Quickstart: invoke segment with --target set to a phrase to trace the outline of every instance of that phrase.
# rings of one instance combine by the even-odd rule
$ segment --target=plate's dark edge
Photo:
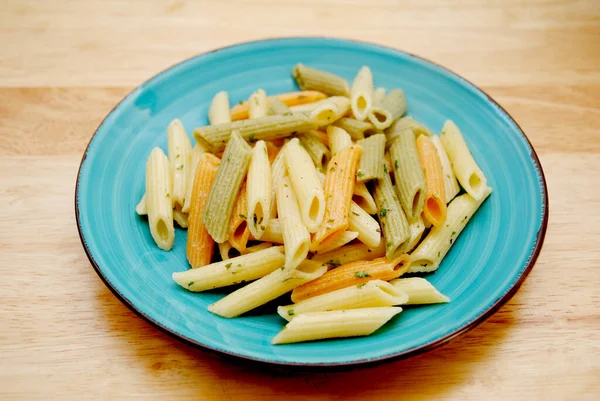
[[[541,251],[548,225],[549,211],[548,191],[545,175],[538,156],[531,142],[514,118],[497,102],[483,90],[460,75],[441,65],[419,56],[387,46],[360,40],[320,36],[307,36],[305,37],[278,37],[238,43],[222,47],[202,53],[177,63],[150,78],[127,94],[107,115],[99,125],[87,145],[82,158],[78,172],[75,190],[75,214],[79,236],[87,256],[98,275],[115,296],[131,310],[139,316],[145,319],[161,331],[193,347],[233,357],[240,360],[259,362],[266,365],[276,365],[283,368],[288,367],[317,369],[322,368],[345,368],[371,365],[417,355],[429,351],[445,344],[472,329],[484,321],[493,314],[515,294],[532,269]],[[303,363],[271,361],[237,354],[207,346],[169,329],[140,311],[107,280],[90,251],[83,235],[80,219],[79,207],[77,203],[81,171],[86,158],[89,147],[98,131],[108,117],[134,92],[141,86],[154,79],[163,73],[181,64],[200,56],[235,47],[261,42],[283,40],[288,39],[322,39],[346,41],[386,48],[432,64],[452,74],[480,92],[515,124],[529,145],[531,152],[530,156],[541,178],[540,184],[543,188],[543,202],[544,212],[542,224],[536,236],[536,242],[526,267],[512,287],[488,309],[460,329],[433,342],[397,353],[371,359],[364,359],[350,362],[334,363]]]

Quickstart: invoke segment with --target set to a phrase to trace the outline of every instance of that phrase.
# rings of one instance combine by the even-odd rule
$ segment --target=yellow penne
[[[376,203],[372,195],[369,191],[367,187],[365,182],[356,182],[352,199],[358,205],[369,214],[373,215],[377,213],[377,208]]]
[[[422,168],[424,173],[426,185],[426,190],[425,199],[423,207],[423,213],[428,221],[435,226],[439,227],[445,222],[446,214],[445,186],[441,162],[436,148],[432,141],[427,136],[421,135],[417,139],[416,143]]]
[[[317,261],[326,264],[329,269],[331,269],[345,264],[361,260],[367,261],[385,256],[385,245],[383,241],[377,248],[371,249],[365,244],[359,243],[344,246],[330,252],[315,254],[311,260]]]
[[[248,108],[249,118],[256,118],[266,116],[268,111],[268,106],[266,94],[263,89],[259,89],[250,96],[249,101]]]
[[[288,107],[315,102],[325,99],[328,96],[323,93],[318,91],[306,90],[308,91],[303,91],[284,93],[270,97],[267,99],[275,98],[282,102]],[[247,119],[249,118],[248,102],[242,102],[231,108],[231,120],[233,121]]]
[[[152,151],[146,164],[146,205],[148,216],[148,220],[151,234],[158,247],[166,251],[170,250],[173,245],[175,235],[173,221],[173,209],[171,200],[172,184],[172,178],[170,165],[169,161],[164,153],[160,148],[156,147]]]
[[[250,231],[248,227],[247,206],[248,205],[247,198],[247,187],[245,182],[244,182],[236,200],[229,225],[228,238],[229,243],[236,249],[241,252],[246,249],[247,243],[250,237]]]
[[[355,178],[359,162],[362,152],[362,147],[353,145],[342,150],[336,155],[332,159],[328,165],[324,188],[326,207],[323,223],[315,233],[311,246],[312,251],[319,251],[321,243],[341,233],[347,229],[349,225],[350,209],[354,190]]]
[[[410,263],[410,259],[408,255],[402,254],[391,260],[384,257],[369,261],[358,261],[346,264],[329,271],[317,279],[296,288],[292,293],[292,301],[296,303],[309,298],[353,285],[357,285],[363,283],[373,280],[379,280],[388,281],[399,277],[407,271]]]
[[[192,201],[190,205],[188,234],[187,238],[186,251],[187,258],[192,268],[200,267],[209,264],[212,258],[214,246],[214,241],[206,229],[202,220],[201,215],[207,200],[210,189],[213,183],[220,160],[216,156],[207,153],[202,155],[200,160],[196,169],[192,192],[191,193]]]

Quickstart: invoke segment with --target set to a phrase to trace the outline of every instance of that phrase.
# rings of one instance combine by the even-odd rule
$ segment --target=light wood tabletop
[[[0,400],[82,400],[143,398],[169,400],[198,398],[205,400],[345,399],[414,400],[600,400],[600,82],[600,5],[598,1],[540,0],[407,0],[327,0],[145,1],[5,0],[0,8],[0,298]],[[439,349],[408,359],[342,372],[296,372],[243,363],[187,346],[154,328],[123,305],[103,284],[88,261],[79,238],[74,215],[74,185],[82,153],[101,120],[123,96],[140,83],[177,62],[218,47],[255,39],[302,35],[356,38],[409,51],[448,67],[484,89],[504,107],[523,128],[540,156],[549,188],[550,218],[545,244],[536,265],[516,295],[485,323]]]

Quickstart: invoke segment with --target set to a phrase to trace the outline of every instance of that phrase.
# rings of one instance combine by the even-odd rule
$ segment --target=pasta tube
[[[138,204],[137,204],[135,209],[137,214],[141,216],[146,215],[147,215],[147,211],[146,194],[144,193]]]
[[[368,282],[334,291],[302,301],[298,303],[285,306],[279,306],[277,310],[278,314],[283,318],[289,321],[296,317],[305,313],[339,310],[344,310],[387,306],[400,305],[409,302],[409,296],[398,288],[387,282],[380,280],[374,280]]]
[[[350,109],[350,102],[348,98],[336,96],[338,97],[332,97],[323,101],[321,105],[314,109],[310,114],[310,119],[319,126],[327,125],[332,123],[343,117]]]
[[[387,140],[389,145],[405,130],[410,130],[417,137],[420,135],[425,135],[430,137],[434,135],[425,125],[415,120],[412,117],[408,116],[399,119],[394,122],[386,131]]]
[[[309,232],[315,232],[322,223],[325,210],[325,196],[314,165],[308,153],[300,144],[298,138],[293,138],[286,147],[284,156],[290,181],[297,200],[303,222]]]
[[[370,249],[367,245],[360,243],[345,246],[329,252],[316,254],[310,259],[327,265],[328,269],[330,269],[349,263],[361,260],[367,261],[385,256],[385,247],[383,242],[376,248]]]
[[[329,160],[330,156],[330,152],[328,148],[323,144],[315,130],[309,132],[298,135],[299,140],[310,156],[315,166],[319,168],[326,166]]]
[[[194,181],[191,196],[192,201],[190,205],[188,234],[186,248],[186,256],[192,268],[200,267],[209,264],[213,256],[214,242],[204,225],[201,218],[202,212],[206,204],[207,199],[215,177],[220,160],[216,156],[207,153],[202,155],[196,169]]]
[[[268,113],[268,106],[266,94],[263,89],[259,89],[250,96],[248,103],[248,111],[250,119],[266,116]]]
[[[270,208],[272,192],[271,183],[271,168],[268,157],[267,148],[264,141],[258,141],[252,152],[252,156],[248,171],[247,184],[248,209],[249,229],[255,239],[260,239],[268,224],[271,214]]]
[[[470,219],[485,199],[491,192],[491,188],[488,187],[484,195],[480,200],[475,200],[468,193],[457,197],[448,205],[446,223],[440,227],[433,227],[429,233],[412,253],[411,258],[410,272],[428,272],[435,271]]]
[[[297,200],[288,177],[284,177],[277,189],[277,202],[279,214],[279,218],[284,242],[286,258],[285,266],[289,268],[294,268],[299,265],[301,261],[305,259],[308,253],[310,245],[310,235],[302,220],[301,214]]]
[[[294,68],[292,71],[292,75],[301,90],[314,90],[319,91],[331,96],[349,96],[350,90],[348,82],[343,78],[335,74],[311,68],[299,63]]]
[[[389,174],[384,174],[384,178],[377,180],[375,187],[375,200],[377,204],[379,212],[378,213],[384,236],[386,240],[386,256],[390,257],[405,247],[410,237],[410,231],[408,223],[399,201],[394,191]]]
[[[285,114],[291,112],[291,111],[287,105],[277,98],[276,97],[272,97],[268,99],[268,114],[273,115],[281,114]]]
[[[234,248],[240,252],[245,250],[251,234],[248,221],[253,221],[248,219],[248,191],[246,183],[243,183],[237,195],[231,216],[227,236],[229,244]]]
[[[230,107],[228,95],[226,91],[219,91],[214,97],[211,103],[208,114],[209,123],[213,125],[225,123],[230,123],[231,121],[230,110],[229,112]]]
[[[176,272],[172,274],[173,280],[182,287],[193,292],[199,292],[232,285],[258,279],[281,267],[284,263],[285,257],[282,246],[269,248],[205,266],[197,269],[192,269],[182,272]]]
[[[181,210],[185,213],[189,213],[191,205],[191,200],[195,175],[196,169],[197,171],[197,166],[201,158],[205,151],[198,143],[193,148],[190,154],[190,163],[188,171],[187,178],[186,191],[184,204]]]
[[[434,144],[428,137],[422,135],[417,138],[416,143],[420,161],[424,174],[426,185],[426,190],[423,208],[423,213],[429,222],[436,227],[440,226],[445,222],[446,214],[445,190],[442,167],[438,154]]]
[[[430,138],[436,148],[441,163],[443,175],[444,183],[444,192],[446,196],[445,199],[447,205],[460,191],[460,188],[458,184],[455,176],[449,159],[439,137],[433,134]]]
[[[302,113],[294,113],[285,115],[271,115],[247,120],[235,121],[231,123],[226,123],[196,128],[194,131],[194,137],[198,143],[202,144],[213,153],[217,153],[223,150],[231,137],[232,132],[238,131],[242,138],[252,143],[261,140],[270,140],[286,137],[296,133],[310,130],[316,128],[316,125],[309,117]]]
[[[270,219],[265,231],[263,233],[261,240],[275,243],[279,244],[283,244],[283,236],[281,226],[279,219]]]
[[[384,99],[382,103],[381,107],[390,113],[391,117],[391,123],[397,120],[405,114],[407,110],[407,104],[404,92],[402,89],[392,89],[387,95]]]
[[[426,279],[418,277],[412,277],[410,278],[402,278],[390,281],[390,284],[402,292],[407,295],[408,300],[402,303],[405,304],[426,304],[445,303],[450,302],[449,298],[441,293],[430,283]]]
[[[410,236],[408,240],[399,252],[403,253],[407,253],[413,250],[418,244],[426,227],[421,216],[408,223],[409,225]]]
[[[286,168],[284,156],[287,145],[286,143],[281,149],[272,164],[271,171],[271,187],[272,191],[270,212],[271,210],[271,218],[275,218],[277,215],[276,192],[277,188],[280,184],[284,177],[286,173]]]
[[[343,288],[367,282],[373,280],[379,280],[388,281],[397,278],[406,272],[410,263],[410,259],[408,255],[404,254],[398,256],[391,260],[386,258],[379,258],[369,261],[358,261],[349,263],[333,269],[329,271],[322,276],[293,290],[291,299],[295,303],[313,297]]]
[[[375,128],[379,130],[383,130],[387,128],[391,125],[393,121],[393,117],[391,112],[386,109],[382,107],[371,107],[367,115],[368,120],[373,124]]]
[[[426,193],[425,181],[416,146],[415,138],[411,131],[405,130],[402,134],[397,137],[389,150],[394,168],[398,197],[403,207],[406,214],[410,219],[414,219],[421,214]]]
[[[373,76],[369,66],[363,66],[356,75],[352,84],[351,93],[351,106],[352,112],[355,118],[362,121],[366,119],[369,112],[373,106],[372,94],[373,92]]]
[[[237,257],[241,255],[241,252],[236,249],[232,245],[229,241],[226,241],[218,244],[219,250],[219,252],[222,260],[224,261]]]
[[[284,105],[289,107],[303,104],[316,102],[327,97],[325,94],[317,91],[300,91],[298,92],[292,92],[275,95],[268,98],[270,104],[272,100],[276,99],[284,104]],[[248,119],[249,117],[248,102],[243,101],[234,106],[231,111],[231,119],[232,121]],[[273,114],[285,114],[283,113],[270,113]]]
[[[393,317],[403,310],[399,307],[375,307],[349,310],[318,312],[306,313],[299,316],[287,324],[282,331],[273,338],[272,344],[294,343],[328,338],[362,336],[370,335],[386,323]]]
[[[362,121],[355,119],[344,117],[334,123],[334,125],[345,130],[349,134],[353,140],[357,140],[362,139],[366,136],[371,135],[378,132],[375,128],[370,122],[366,121]]]
[[[172,189],[171,198],[173,206],[179,205],[180,207],[184,206],[187,183],[187,178],[190,161],[191,143],[180,120],[175,118],[169,125],[167,130],[168,142],[168,157],[172,170]]]
[[[465,190],[470,195],[475,199],[479,200],[486,196],[487,181],[485,176],[473,158],[465,141],[459,129],[452,121],[448,120],[443,126],[440,138],[452,165],[453,170],[460,184]]]
[[[312,251],[318,251],[322,243],[333,236],[337,236],[348,228],[351,202],[354,189],[355,177],[359,160],[363,149],[358,146],[353,145],[345,148],[333,157],[329,164],[324,186],[326,207],[323,222],[315,234],[311,245]]]
[[[344,231],[338,235],[331,237],[322,243],[320,250],[322,252],[329,252],[333,250],[338,249],[343,246],[352,241],[358,237],[358,232],[352,231]]]
[[[386,89],[382,87],[378,87],[374,89],[372,97],[373,97],[373,106],[380,107],[382,104],[386,96]]]
[[[208,231],[216,242],[221,243],[228,239],[228,229],[231,218],[234,203],[238,194],[247,170],[251,155],[251,149],[236,131],[231,137],[224,152],[221,164],[218,167],[214,183],[209,194],[206,205],[202,213],[202,219]]]
[[[168,158],[160,148],[156,147],[152,151],[146,164],[146,203],[149,225],[151,234],[158,247],[166,251],[170,250],[174,241],[173,210],[171,198],[172,187],[171,172],[170,164]]]
[[[349,230],[358,232],[357,239],[365,244],[370,248],[377,248],[381,242],[381,230],[378,222],[370,215],[354,202],[352,202],[350,211]]]
[[[251,283],[237,290],[209,306],[208,310],[213,313],[228,318],[232,318],[241,315],[286,293],[298,286],[319,277],[326,272],[326,267],[310,260],[305,260],[295,269],[287,269],[283,266],[258,280]]]
[[[332,125],[327,127],[327,133],[328,141],[332,157],[339,153],[343,149],[352,145],[352,140],[349,134],[342,129],[338,127]]]
[[[176,207],[173,211],[173,219],[180,227],[185,229],[189,227],[189,218],[187,213],[182,212],[179,208],[180,207]]]
[[[384,158],[386,138],[384,134],[377,134],[361,140],[357,141],[357,145],[360,145],[363,149],[363,151],[357,175],[357,182],[363,182],[375,179],[382,178],[384,174],[383,168],[384,164],[382,162]]]

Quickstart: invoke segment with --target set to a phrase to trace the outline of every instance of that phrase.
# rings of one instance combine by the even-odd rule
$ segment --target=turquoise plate
[[[161,329],[191,344],[247,359],[285,365],[341,365],[365,363],[414,354],[442,344],[473,327],[489,316],[513,295],[532,267],[541,249],[548,218],[547,190],[540,163],[531,145],[515,121],[494,101],[471,83],[444,68],[412,55],[388,48],[360,42],[321,38],[291,38],[244,43],[203,54],[176,65],[144,83],[122,100],[100,125],[85,151],[77,180],[75,210],[82,243],[94,268],[110,289],[130,308]],[[277,346],[269,343],[285,322],[275,313],[252,315],[235,319],[220,318],[207,311],[207,306],[222,297],[226,291],[195,294],[185,291],[172,281],[171,273],[188,269],[185,253],[186,231],[177,229],[174,247],[170,252],[160,251],[152,241],[146,220],[137,216],[134,209],[145,188],[145,162],[152,148],[158,145],[166,150],[166,127],[173,118],[180,118],[190,134],[195,126],[207,125],[207,113],[212,96],[219,90],[228,90],[232,103],[245,99],[258,87],[271,94],[297,90],[289,72],[297,62],[334,72],[350,80],[362,64],[371,66],[377,86],[404,89],[408,100],[409,114],[439,133],[445,119],[455,120],[494,191],[464,230],[436,273],[427,278],[453,301],[448,304],[408,308],[372,336],[367,337]]]

